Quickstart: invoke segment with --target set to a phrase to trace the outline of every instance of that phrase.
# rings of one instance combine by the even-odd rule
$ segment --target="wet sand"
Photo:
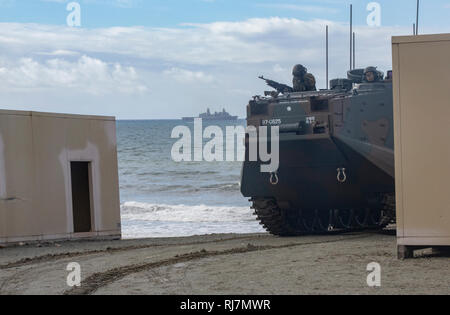
[[[419,258],[403,261],[396,259],[396,238],[390,232],[377,233],[355,233],[340,235],[279,238],[264,234],[242,235],[214,235],[177,238],[111,241],[49,243],[0,249],[0,294],[205,294],[366,294],[450,294],[450,260],[448,256],[432,256],[425,252]],[[81,267],[82,286],[78,288],[67,287],[66,279],[69,273],[66,268],[70,262],[78,262]],[[369,288],[366,281],[368,274],[367,265],[374,261],[381,265],[381,288]]]

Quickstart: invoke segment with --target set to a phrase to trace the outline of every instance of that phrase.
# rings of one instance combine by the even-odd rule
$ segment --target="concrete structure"
[[[83,116],[0,110],[0,243],[14,243],[18,242],[100,237],[113,238],[120,238],[121,232],[115,119],[111,117]]]
[[[395,133],[396,188],[399,258],[413,257],[413,250],[421,248],[450,246],[450,80],[450,34],[417,36],[393,37],[394,105]]]

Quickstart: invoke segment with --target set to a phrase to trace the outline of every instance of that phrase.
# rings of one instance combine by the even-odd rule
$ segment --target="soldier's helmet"
[[[364,71],[364,80],[367,81],[367,74],[369,73],[373,73],[373,80],[371,81],[378,81],[379,79],[379,73],[376,67],[374,67],[370,66],[372,67],[367,67]]]
[[[365,74],[369,72],[372,72],[377,73],[377,67],[370,66],[370,67],[365,68],[364,73]]]
[[[301,77],[305,75],[307,72],[307,68],[300,64],[296,65],[295,65],[293,69],[293,76],[297,77]]]

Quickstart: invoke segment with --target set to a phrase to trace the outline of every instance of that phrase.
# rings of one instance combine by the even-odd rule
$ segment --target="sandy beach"
[[[426,252],[422,256],[412,260],[400,261],[396,259],[396,239],[391,232],[377,233],[356,233],[341,235],[280,238],[264,234],[238,235],[214,235],[177,238],[110,241],[49,243],[0,249],[0,294],[195,294],[406,294],[450,294],[450,261],[447,256],[433,256]],[[369,272],[365,270],[370,262],[378,262],[382,268],[382,282],[379,288],[369,288],[366,281]],[[77,288],[67,287],[66,279],[69,273],[66,268],[70,262],[78,262],[81,267],[82,286]]]

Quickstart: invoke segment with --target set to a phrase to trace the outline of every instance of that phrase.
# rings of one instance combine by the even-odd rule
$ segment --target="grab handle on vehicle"
[[[271,173],[270,182],[271,184],[275,186],[276,185],[278,185],[279,181],[279,177],[277,173]]]
[[[339,183],[345,183],[347,181],[347,177],[346,170],[345,168],[338,168],[337,170],[338,174],[337,175],[337,179]]]

